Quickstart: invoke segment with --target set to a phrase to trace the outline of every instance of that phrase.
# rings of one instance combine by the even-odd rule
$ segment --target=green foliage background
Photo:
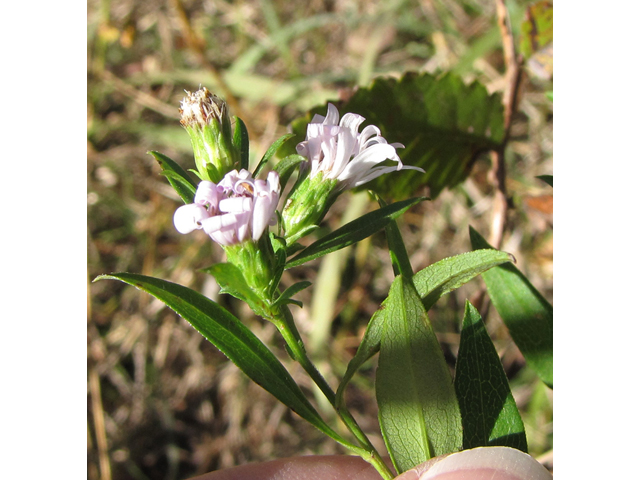
[[[481,83],[499,99],[504,89],[502,52],[493,1],[333,1],[285,2],[280,0],[139,2],[134,0],[88,1],[88,281],[103,273],[126,271],[163,278],[198,290],[229,308],[286,362],[287,357],[271,328],[234,300],[217,294],[216,282],[198,270],[221,260],[221,251],[205,235],[180,236],[172,226],[173,211],[181,202],[166,181],[148,150],[161,151],[188,169],[191,161],[190,141],[178,121],[178,106],[185,89],[193,91],[201,85],[224,97],[237,99],[230,109],[249,126],[253,167],[271,143],[287,131],[287,126],[315,106],[342,99],[355,109],[360,97],[352,88],[398,83],[406,72],[421,72],[440,78],[448,70],[462,77],[465,89]],[[88,478],[176,479],[242,463],[300,454],[343,453],[340,447],[287,410],[250,381],[183,320],[144,293],[115,282],[89,284],[88,349]],[[511,203],[503,249],[515,255],[519,268],[548,301],[552,301],[552,188],[535,176],[552,173],[552,103],[545,93],[551,89],[548,42],[542,55],[529,55],[507,153],[507,188]],[[322,347],[317,356],[329,358],[320,364],[332,386],[337,386],[373,312],[387,293],[393,277],[382,233],[343,253],[338,287],[326,294],[319,262],[285,272],[285,287],[306,279],[319,283],[297,295],[306,305],[297,315],[303,335]],[[431,194],[435,201],[418,204],[402,217],[400,224],[415,272],[440,259],[471,250],[467,227],[472,226],[487,238],[491,220],[493,187],[489,177],[490,156],[480,151],[465,159],[465,174],[453,189],[412,184],[419,195]],[[547,458],[552,446],[552,394],[523,363],[505,328],[491,309],[485,324],[510,379],[515,401],[523,414],[530,453]],[[441,299],[428,313],[452,369],[466,302],[483,283],[479,279]],[[376,363],[372,360],[346,391],[346,401],[378,448],[382,448],[372,387]],[[329,213],[325,226],[336,229],[356,202],[352,195],[343,195]],[[320,289],[331,325],[322,328],[313,315],[312,289]],[[526,15],[527,1],[507,2],[516,36]],[[460,145],[426,138],[423,145],[439,145],[426,155],[435,161]],[[295,366],[288,363],[292,376],[311,392],[311,387]],[[408,140],[386,137],[391,142]]]

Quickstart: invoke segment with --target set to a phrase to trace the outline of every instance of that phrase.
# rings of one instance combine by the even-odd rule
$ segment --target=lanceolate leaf
[[[456,363],[455,387],[462,417],[464,448],[467,449],[484,446],[507,446],[527,452],[527,445],[524,425],[509,387],[509,382],[503,369],[501,361],[485,328],[480,313],[467,301],[463,322],[458,355]]]
[[[302,303],[298,301],[291,299],[295,294],[308,287],[312,284],[308,281],[302,281],[294,284],[286,289],[280,296],[273,304],[274,308],[275,307],[282,305],[286,303],[294,303],[302,308]]]
[[[260,161],[255,170],[253,176],[257,178],[261,171],[266,166],[268,162],[271,158],[286,141],[295,136],[294,134],[286,134],[274,142],[267,150]]]
[[[154,157],[162,169],[162,173],[167,176],[169,182],[184,202],[186,204],[193,203],[194,196],[197,188],[197,184],[181,166],[164,154],[154,151],[147,152]]]
[[[399,275],[392,285],[386,309],[376,379],[376,391],[381,429],[392,460],[399,474],[435,456],[456,451],[462,448],[462,423],[452,379],[437,339],[433,331],[419,295],[410,281]]]
[[[279,175],[280,181],[281,190],[284,191],[287,182],[296,167],[301,163],[307,160],[306,158],[300,155],[296,154],[292,154],[287,156],[279,162],[274,169]]]
[[[497,267],[482,274],[487,290],[492,302],[508,329],[512,338],[529,364],[545,384],[552,388],[553,384],[553,308],[514,265],[506,264]],[[490,245],[470,226],[471,244],[475,250],[479,249],[490,248]]]
[[[343,226],[322,238],[303,250],[287,263],[287,268],[297,266],[319,257],[353,244],[379,231],[412,206],[426,198],[414,198],[392,204],[369,213]]]
[[[127,283],[156,297],[186,320],[240,368],[250,378],[303,418],[331,437],[342,443],[340,437],[323,421],[285,368],[275,356],[254,334],[235,317],[216,303],[191,289],[159,279],[136,274],[124,273],[117,273],[109,275],[101,275],[97,279],[115,279]]]
[[[249,169],[249,138],[246,126],[242,120],[238,117],[234,117],[235,121],[235,125],[232,142],[236,149],[239,149],[241,155],[240,164],[240,168],[247,170]]]
[[[426,184],[430,189],[430,197],[435,198],[443,189],[455,186],[466,178],[474,161],[480,152],[498,148],[504,137],[503,107],[500,94],[489,94],[484,86],[478,82],[466,85],[459,76],[450,73],[437,77],[426,73],[420,74],[409,72],[400,79],[388,78],[377,78],[369,88],[360,88],[346,103],[334,102],[343,116],[346,112],[360,113],[366,120],[361,127],[371,124],[378,126],[388,142],[400,142],[407,148],[397,150],[404,164],[422,167],[426,173],[410,170],[390,173],[366,184],[363,188],[372,189],[387,198],[404,198]],[[293,125],[298,141],[304,140],[307,122],[317,113],[326,115],[326,106],[315,108],[303,119],[297,120]]]
[[[487,249],[467,253],[444,259],[431,265],[420,271],[413,276],[413,281],[426,310],[430,309],[439,297],[464,284],[483,272],[497,265],[514,260],[510,254],[492,249]],[[343,405],[343,393],[348,383],[359,368],[368,360],[380,350],[380,343],[389,299],[387,298],[371,318],[363,339],[354,357],[349,363],[345,374],[337,391],[338,405]]]
[[[485,249],[465,253],[444,259],[433,264],[416,273],[413,280],[417,290],[422,298],[426,309],[429,310],[441,296],[461,286],[480,274],[500,264],[514,261],[513,255],[493,249]]]

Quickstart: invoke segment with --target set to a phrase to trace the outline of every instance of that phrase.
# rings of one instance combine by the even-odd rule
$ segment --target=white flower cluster
[[[407,169],[423,170],[417,167],[404,166],[396,152],[396,148],[405,148],[401,143],[388,144],[377,126],[371,125],[364,128],[362,132],[357,132],[365,118],[357,114],[347,113],[340,120],[338,110],[333,104],[329,104],[327,116],[315,115],[308,126],[306,140],[296,146],[299,154],[308,158],[311,163],[310,178],[322,173],[326,179],[338,179],[340,189],[347,189],[359,186],[389,172]],[[397,162],[397,166],[375,166],[388,159]]]
[[[202,229],[216,242],[225,246],[239,243],[251,238],[254,242],[258,240],[274,216],[280,193],[279,176],[274,170],[269,173],[266,181],[252,178],[250,172],[244,169],[239,172],[235,170],[227,173],[218,184],[204,180],[199,184],[193,203],[178,208],[174,215],[174,225],[179,232],[185,234],[197,229]]]

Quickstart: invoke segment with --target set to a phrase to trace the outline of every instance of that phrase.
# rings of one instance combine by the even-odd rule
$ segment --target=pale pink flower
[[[360,134],[358,130],[365,118],[353,113],[347,113],[340,120],[338,110],[334,105],[328,104],[327,116],[315,115],[307,128],[307,139],[297,145],[297,152],[310,160],[310,178],[322,172],[324,178],[338,180],[340,189],[357,187],[384,174],[405,169],[412,169],[424,172],[420,167],[404,166],[395,149],[405,147],[399,143],[388,144],[378,127],[372,125],[366,126]],[[375,166],[386,160],[397,161],[397,166]]]
[[[230,172],[217,184],[207,181],[202,181],[197,188],[194,203],[182,206],[177,209],[174,216],[174,225],[179,232],[185,234],[197,229],[202,229],[216,242],[225,246],[239,243],[249,239],[257,241],[268,226],[273,217],[279,200],[280,189],[278,173],[270,171],[266,180],[253,179],[248,171],[243,169],[239,172],[235,170]]]

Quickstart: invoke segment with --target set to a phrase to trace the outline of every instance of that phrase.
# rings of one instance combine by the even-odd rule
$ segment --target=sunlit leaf
[[[187,321],[231,360],[251,379],[324,433],[342,443],[342,439],[323,421],[285,368],[270,350],[245,326],[235,317],[215,302],[188,288],[159,279],[136,274],[124,273],[116,273],[108,275],[101,275],[95,280],[106,279],[115,279],[127,283],[156,297]]]
[[[455,387],[462,417],[464,448],[467,449],[484,446],[503,446],[512,447],[527,452],[527,442],[523,423],[513,396],[499,356],[484,326],[481,316],[471,304],[467,301],[463,322],[455,374]]]
[[[273,156],[280,148],[286,141],[295,136],[294,134],[285,134],[273,143],[267,150],[258,164],[253,174],[253,177],[258,177],[262,170],[268,163]]]
[[[381,430],[392,460],[399,474],[435,456],[457,451],[462,448],[462,423],[452,379],[441,348],[429,321],[420,297],[409,280],[399,275],[392,285],[386,307],[376,379],[376,396],[378,403]]]
[[[176,192],[184,202],[186,204],[192,203],[197,189],[197,184],[181,166],[164,154],[154,151],[147,152],[154,157],[162,169],[162,173],[166,176],[169,182]]]
[[[238,117],[234,117],[235,121],[235,126],[232,141],[234,147],[240,151],[240,168],[247,170],[249,169],[249,140],[248,131],[243,121]]]
[[[485,249],[461,254],[441,260],[423,269],[415,274],[413,280],[417,290],[422,298],[426,309],[430,309],[441,296],[463,285],[478,275],[500,264],[514,261],[513,255],[493,249]]]
[[[552,388],[553,384],[553,308],[518,269],[513,264],[503,264],[482,274],[489,295],[494,306],[507,327],[513,340],[520,350],[527,362],[545,384]],[[470,226],[471,243],[474,249],[491,248],[489,244]]]

